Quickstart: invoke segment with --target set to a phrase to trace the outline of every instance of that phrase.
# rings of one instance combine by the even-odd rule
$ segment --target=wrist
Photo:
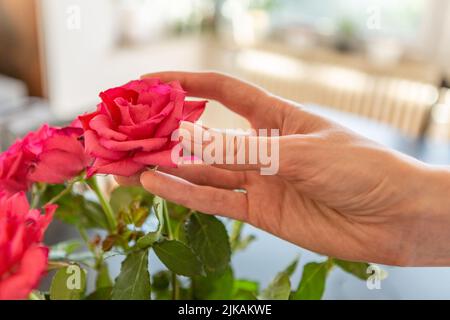
[[[411,265],[420,266],[450,266],[450,168],[431,166],[425,166],[419,169],[419,178],[416,182],[420,192],[415,200],[411,199],[416,205],[415,215],[411,217],[411,222],[414,230],[413,253],[411,260]]]
[[[446,167],[426,166],[423,171],[420,187],[423,193],[420,203],[422,210],[422,214],[426,215],[436,215],[450,218],[450,168]],[[450,232],[450,225],[449,227],[449,234]]]

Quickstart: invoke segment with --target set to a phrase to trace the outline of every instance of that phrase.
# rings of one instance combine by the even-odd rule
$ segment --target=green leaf
[[[258,295],[259,289],[259,285],[257,282],[248,280],[239,279],[234,281],[234,286],[233,291],[232,300],[256,300]]]
[[[233,251],[234,251],[234,248],[238,245],[239,241],[241,238],[242,232],[244,228],[245,224],[243,222],[239,221],[233,221],[231,229],[229,239],[230,237],[230,245]]]
[[[320,300],[322,297],[325,290],[325,286],[328,273],[330,269],[330,264],[327,262],[319,263],[313,262],[305,265],[303,271],[302,278],[298,288],[291,296],[291,300]]]
[[[176,239],[184,243],[187,243],[184,226],[187,219],[192,210],[180,205],[175,204],[168,201],[166,201],[166,206],[168,213],[170,224],[172,228],[173,236]]]
[[[194,298],[200,300],[229,300],[232,298],[234,285],[234,278],[232,269],[229,266],[226,271],[222,274],[218,275],[209,275],[205,277],[197,277],[193,280]]]
[[[103,230],[108,230],[108,222],[106,218],[102,208],[100,204],[96,202],[90,201],[81,196],[82,200],[79,199],[81,206],[82,210],[81,211],[82,215],[86,218],[86,222],[82,223],[81,225],[89,229],[96,228],[105,229]]]
[[[333,259],[334,264],[346,272],[349,273],[362,280],[367,280],[370,276],[371,275],[367,273],[368,267],[369,269],[370,264],[366,263],[356,262],[351,262],[337,259]]]
[[[150,214],[150,209],[147,207],[138,207],[136,203],[136,207],[134,207],[130,208],[131,223],[140,228],[147,220]]]
[[[53,261],[57,261],[66,259],[73,253],[84,246],[83,245],[79,240],[68,240],[70,241],[61,242],[50,247],[49,260]]]
[[[287,274],[290,277],[294,274],[297,268],[299,262],[299,258],[296,258],[283,272]]]
[[[83,296],[85,292],[86,288],[86,272],[79,266],[74,264],[64,268],[59,269],[56,273],[52,281],[50,291],[50,300],[80,300]]]
[[[189,214],[191,210],[183,206],[167,201],[166,201],[168,212],[169,215],[172,219],[180,221],[184,220],[185,217]]]
[[[87,300],[93,300],[98,301],[107,300],[111,300],[111,297],[113,288],[111,287],[103,287],[105,288],[100,288],[96,290],[84,299]]]
[[[153,195],[149,193],[141,187],[125,187],[121,186],[113,190],[111,194],[111,198],[110,203],[113,210],[117,216],[121,211],[128,211],[133,204],[136,203],[142,206],[150,207],[153,202]]]
[[[164,290],[168,290],[170,286],[171,276],[171,272],[169,271],[160,271],[152,276],[153,279],[152,284],[153,282],[152,288],[155,290],[163,291]]]
[[[168,269],[179,275],[191,277],[202,274],[203,272],[201,263],[198,259],[194,254],[191,249],[181,242],[174,240],[167,240],[153,244],[153,248],[155,252],[158,257],[164,264]]]
[[[150,277],[148,269],[148,250],[142,250],[130,253],[122,263],[121,271],[116,281],[112,294],[112,300],[148,300],[151,296],[151,290]]]
[[[249,235],[239,240],[239,242],[234,246],[233,251],[233,252],[237,252],[246,250],[256,239],[256,236],[254,235]]]
[[[152,290],[155,295],[156,300],[170,300],[172,296],[172,293],[170,289],[170,286],[172,274],[170,271],[165,270],[157,273],[153,275],[152,280]]]
[[[150,208],[153,202],[154,196],[150,194],[142,188],[138,187],[119,187],[114,189],[111,195],[110,205],[119,223],[127,225],[131,224],[139,228],[146,222],[148,217],[150,214]]]
[[[107,223],[101,207],[98,203],[87,199],[82,195],[74,192],[70,192],[59,199],[56,203],[58,205],[58,209],[56,212],[56,217],[64,223],[73,225],[87,229],[97,228],[100,229],[107,229]],[[55,196],[62,192],[66,186],[62,185],[48,185],[40,200],[42,205],[43,205]]]
[[[81,252],[77,252],[70,254],[71,255],[67,258],[72,262],[86,263],[93,262],[95,259],[95,257],[91,251],[83,251]]]
[[[113,286],[113,284],[109,274],[109,269],[106,263],[103,263],[98,272],[96,280],[96,288],[97,290],[103,288],[108,288]]]
[[[186,230],[185,231],[187,239],[189,245],[202,262],[207,273],[219,273],[224,272],[229,264],[231,254],[230,245],[226,229],[222,222],[213,216],[198,213],[194,213],[190,217],[186,224]]]
[[[264,291],[263,291],[259,297],[259,299],[266,300],[288,300],[291,293],[290,277],[292,276],[296,269],[300,258],[296,258],[295,260],[286,267],[284,271],[280,272]]]
[[[156,231],[153,231],[148,233],[143,237],[138,240],[137,245],[138,247],[143,249],[147,248],[151,246],[156,242],[160,240],[161,236],[164,226],[164,210],[163,201],[164,200],[159,197],[155,197],[154,202],[154,211],[158,221],[158,226]]]
[[[52,185],[48,184],[43,187],[38,187],[39,189],[43,189],[39,197],[39,203],[38,207],[42,207],[55,197],[65,190],[66,186],[62,184],[58,185]]]
[[[289,275],[284,272],[281,272],[275,277],[269,285],[260,295],[257,299],[264,300],[288,300],[291,292],[291,289]]]
[[[46,298],[45,294],[37,290],[33,290],[29,295],[28,300],[39,300],[43,301],[47,299]]]
[[[243,238],[242,235],[243,230],[245,226],[246,225],[242,222],[238,221],[234,221],[232,227],[230,235],[230,244],[232,252],[234,253],[245,250],[250,244],[256,240],[256,237],[253,235],[249,235]]]
[[[80,195],[74,195],[72,196],[63,197],[58,203],[58,208],[56,212],[56,217],[65,223],[83,227],[83,228],[90,229],[96,228],[101,229],[107,229],[107,222],[104,216],[101,206],[97,203],[86,199]]]

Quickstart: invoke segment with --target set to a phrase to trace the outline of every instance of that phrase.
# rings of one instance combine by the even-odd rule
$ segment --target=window
[[[292,24],[298,24],[309,25],[320,30],[328,32],[334,32],[343,31],[354,32],[366,37],[373,35],[383,35],[392,36],[410,41],[416,39],[420,32],[427,4],[430,1],[420,0],[323,0],[319,1],[315,0],[273,0],[274,4],[274,8],[272,14],[275,26],[283,27]]]

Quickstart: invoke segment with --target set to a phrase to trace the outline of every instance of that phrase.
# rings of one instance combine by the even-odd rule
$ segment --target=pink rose
[[[83,129],[74,127],[55,128],[44,125],[39,131],[40,139],[33,144],[28,146],[33,154],[36,156],[31,166],[28,177],[32,182],[40,182],[52,184],[60,184],[77,176],[89,165],[89,157],[85,154],[83,145],[80,139],[83,133]]]
[[[52,205],[44,208],[44,215],[37,209],[30,210],[26,197],[24,193],[18,193],[11,197],[8,197],[4,195],[0,196],[0,300],[10,300],[25,299],[33,289],[35,289],[47,268],[48,249],[41,244],[43,239],[44,233],[52,219],[56,206]]]
[[[31,139],[31,135],[21,140],[19,140],[15,143],[6,151],[0,155],[0,190],[9,194],[13,194],[22,191],[27,191],[30,185],[30,182],[27,177],[29,168],[34,156],[26,147],[27,143]]]
[[[199,119],[205,108],[207,101],[185,101],[186,93],[178,82],[164,84],[158,79],[144,79],[146,80],[133,81],[123,86],[105,91],[100,94],[102,102],[98,106],[96,112],[79,117],[85,131],[84,135],[86,152],[96,159],[93,166],[88,169],[88,176],[98,173],[131,176],[143,170],[148,166],[175,166],[171,158],[171,151],[178,143],[171,140],[171,135],[179,126],[181,121],[188,121],[193,122]]]
[[[83,132],[81,128],[72,127],[60,128],[55,128],[44,124],[38,131],[29,133],[22,139],[13,144],[7,151],[0,155],[0,190],[12,194],[22,191],[27,191],[33,182],[40,182],[54,184],[62,183],[76,176],[86,168],[89,163],[89,158],[84,152],[84,148],[80,138]]]

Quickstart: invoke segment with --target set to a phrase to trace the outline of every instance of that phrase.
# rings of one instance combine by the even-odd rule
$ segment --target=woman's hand
[[[192,73],[169,72],[148,75],[166,81],[179,80],[190,96],[217,100],[235,112],[248,119],[255,129],[279,129],[279,173],[273,176],[260,175],[260,165],[181,165],[176,169],[166,169],[145,172],[140,177],[141,185],[150,192],[169,200],[205,213],[216,214],[244,221],[304,248],[326,255],[348,260],[397,265],[450,265],[450,170],[435,168],[388,149],[332,122],[308,112],[291,102],[277,98],[260,89],[230,77],[214,73]],[[183,123],[182,128],[192,133],[196,130],[209,130],[189,123]],[[193,141],[186,139],[181,142],[188,149],[192,149]],[[247,193],[234,191],[243,188]]]

